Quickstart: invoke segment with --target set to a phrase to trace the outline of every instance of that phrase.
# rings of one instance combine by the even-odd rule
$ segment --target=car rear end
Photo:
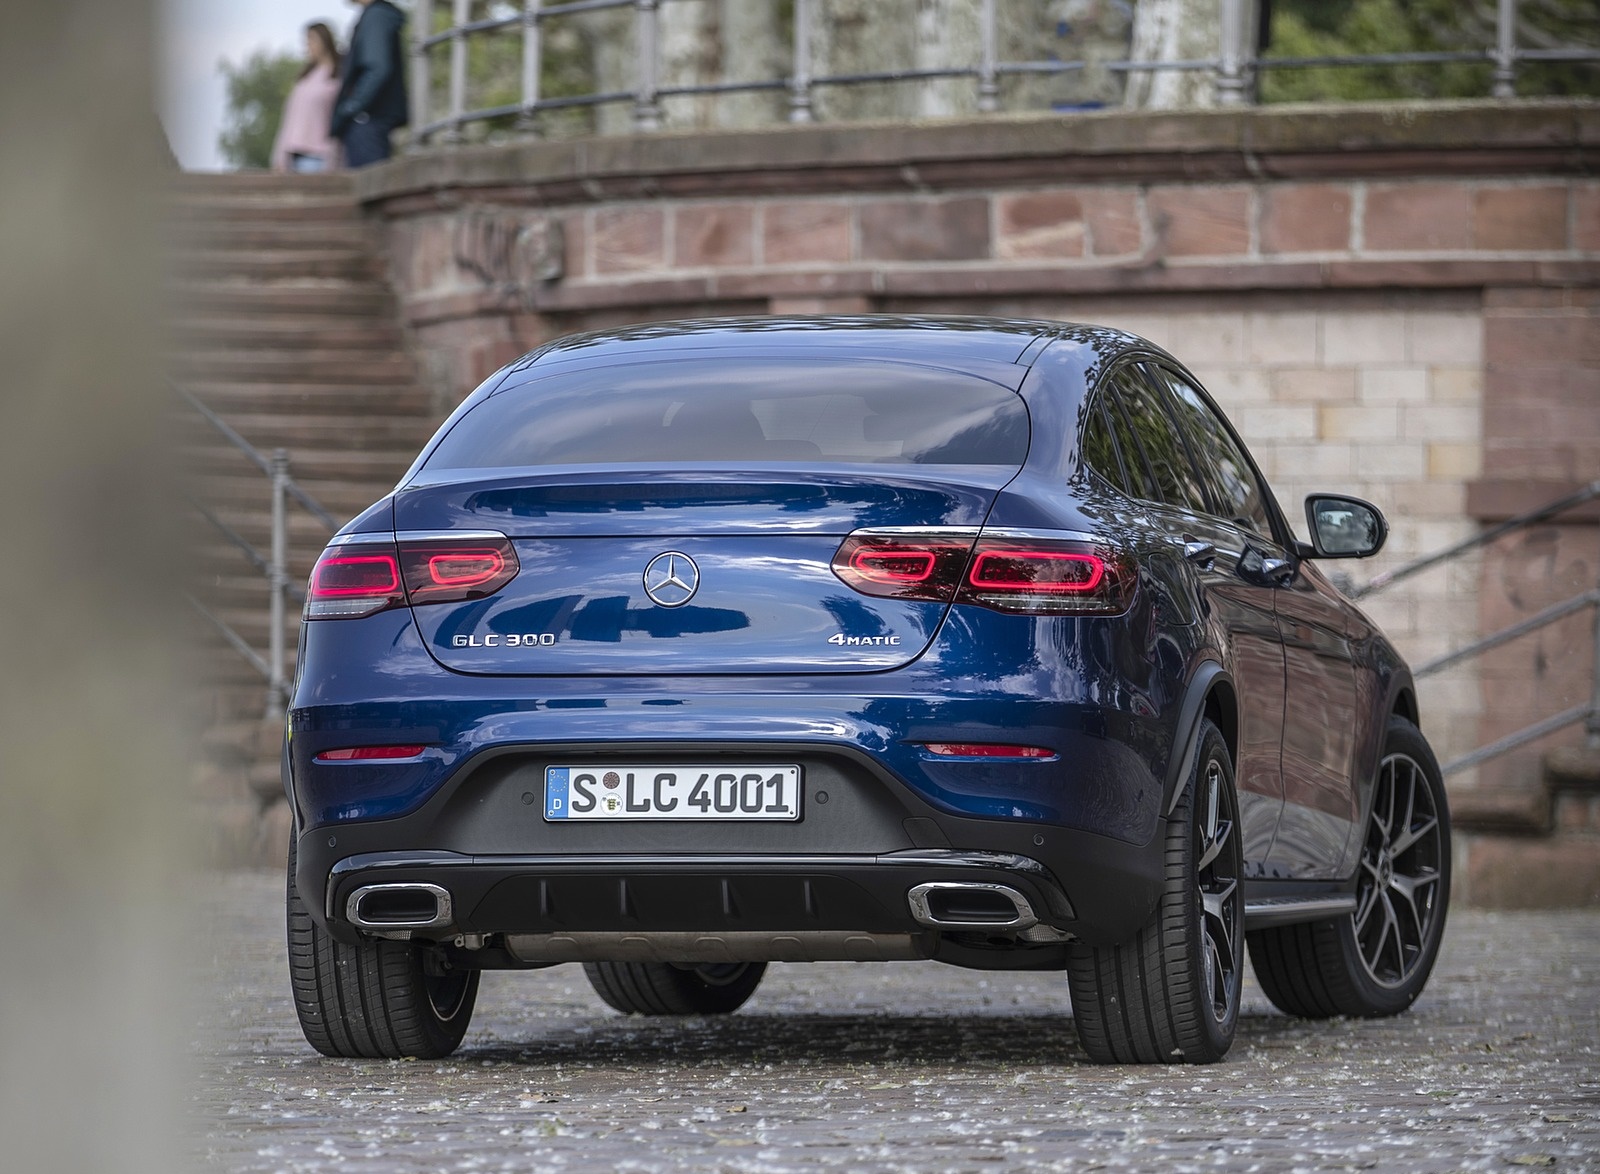
[[[636,351],[531,366],[457,414],[399,489],[331,542],[311,578],[288,744],[300,887],[313,916],[333,934],[444,942],[477,967],[627,959],[688,963],[936,957],[969,965],[1058,965],[1067,938],[1117,940],[1145,920],[1161,881],[1156,828],[1170,719],[1138,703],[1137,676],[1160,671],[1135,646],[1154,626],[1134,565],[1102,529],[997,525],[991,511],[1029,458],[1025,362],[881,354],[814,344],[800,355],[742,347],[663,355]]]

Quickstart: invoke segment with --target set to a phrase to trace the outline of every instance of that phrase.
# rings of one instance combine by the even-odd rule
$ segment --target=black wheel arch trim
[[[1190,773],[1198,750],[1200,730],[1210,696],[1220,688],[1226,690],[1230,705],[1236,706],[1236,691],[1231,677],[1219,662],[1208,660],[1199,665],[1191,677],[1181,704],[1173,745],[1175,750],[1182,746],[1181,753],[1175,753],[1169,761],[1164,787],[1163,816],[1170,816],[1178,802]]]

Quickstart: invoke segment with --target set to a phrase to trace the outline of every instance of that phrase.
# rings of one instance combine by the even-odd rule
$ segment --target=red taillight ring
[[[499,551],[491,549],[470,549],[431,555],[428,559],[428,572],[433,583],[441,587],[471,587],[485,583],[493,579],[505,569],[506,561]],[[478,563],[480,568],[464,574],[451,574],[442,568],[452,563]]]
[[[968,582],[972,587],[984,590],[1017,591],[1067,594],[1084,593],[1096,590],[1105,578],[1105,561],[1096,555],[1047,551],[1021,550],[982,551],[975,560],[968,575]],[[1077,582],[1041,582],[1025,579],[999,579],[982,577],[985,564],[992,560],[1031,561],[1084,564],[1090,568],[1090,578]]]
[[[392,554],[375,555],[343,556],[324,557],[317,565],[311,591],[312,598],[376,596],[400,591],[399,564]],[[387,582],[374,581],[347,585],[329,585],[323,582],[327,571],[336,568],[349,568],[382,565],[387,572]]]
[[[876,582],[910,584],[925,582],[934,572],[937,560],[933,551],[870,547],[857,550],[850,559],[851,568],[866,578]],[[915,565],[915,570],[895,570],[886,565],[895,562]]]

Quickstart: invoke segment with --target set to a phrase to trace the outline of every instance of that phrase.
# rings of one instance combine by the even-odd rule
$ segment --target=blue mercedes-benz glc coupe
[[[1346,496],[1312,496],[1299,540],[1232,428],[1184,366],[1145,340],[1113,329],[1040,321],[846,317],[691,321],[561,338],[496,373],[460,405],[392,491],[333,538],[311,574],[284,760],[295,830],[289,857],[288,921],[292,988],[306,1039],[326,1055],[442,1057],[462,1041],[483,971],[581,962],[601,999],[625,1013],[728,1013],[752,995],[769,961],[936,960],[979,969],[1065,970],[1081,1047],[1097,1062],[1210,1062],[1225,1056],[1236,1030],[1246,943],[1267,996],[1296,1016],[1393,1014],[1411,1005],[1430,974],[1446,918],[1450,862],[1448,810],[1407,667],[1385,637],[1323,577],[1318,560],[1374,554],[1387,532],[1376,508]]]

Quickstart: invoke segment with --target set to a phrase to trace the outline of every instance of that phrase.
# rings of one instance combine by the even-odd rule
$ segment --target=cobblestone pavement
[[[485,977],[473,1026],[461,1051],[443,1063],[324,1060],[302,1041],[287,993],[279,877],[258,873],[216,876],[204,900],[212,931],[195,1046],[200,1074],[193,1096],[197,1143],[207,1168],[247,1171],[951,1171],[1156,1169],[1444,1171],[1517,1168],[1600,1169],[1600,912],[1501,915],[1456,910],[1433,982],[1410,1014],[1389,1020],[1310,1023],[1278,1015],[1251,983],[1236,1045],[1223,1065],[1158,1069],[1090,1066],[1076,1046],[1064,976],[973,973],[932,963],[775,965],[743,1011],[723,1019],[655,1020],[619,1016],[603,1007],[576,966]]]

